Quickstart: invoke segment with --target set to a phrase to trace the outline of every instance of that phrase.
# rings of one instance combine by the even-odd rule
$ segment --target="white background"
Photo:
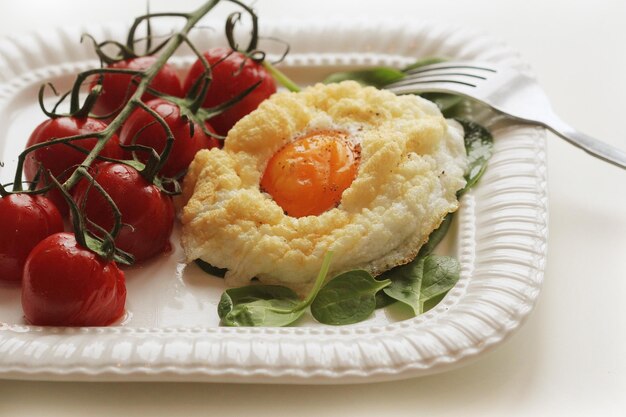
[[[592,158],[550,134],[548,148],[550,207],[550,234],[549,255],[544,287],[538,305],[522,329],[501,347],[462,369],[430,377],[378,384],[335,386],[298,386],[150,383],[69,383],[0,381],[0,416],[154,416],[239,415],[356,416],[428,416],[626,416],[626,197],[626,172]],[[468,1],[434,0],[412,1],[322,0],[312,1],[258,0],[255,5],[262,19],[289,18],[408,18],[442,21],[477,29],[509,43],[530,62],[558,112],[574,126],[626,150],[626,24],[626,2],[622,0],[549,1],[545,0],[480,0]],[[145,11],[145,1],[135,0],[82,1],[78,0],[0,0],[0,35],[60,25],[95,24],[132,17]],[[152,0],[152,11],[187,11],[201,4],[201,0]]]

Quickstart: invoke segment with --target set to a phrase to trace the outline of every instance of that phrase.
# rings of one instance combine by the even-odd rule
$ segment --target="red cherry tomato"
[[[164,194],[155,186],[147,181],[133,168],[122,164],[112,163],[102,163],[96,165],[94,178],[109,195],[116,204],[121,213],[122,228],[115,241],[118,248],[133,255],[136,262],[140,262],[170,249],[169,237],[173,228],[174,216],[174,208],[170,197]],[[112,230],[114,223],[114,216],[111,208],[100,192],[94,189],[87,180],[82,180],[75,188],[73,197],[80,208],[85,202],[85,213],[87,218],[106,230]]]
[[[41,164],[45,170],[48,170],[61,181],[65,180],[69,176],[71,168],[81,164],[87,155],[63,144],[56,144],[40,148],[28,154],[25,161],[24,168],[27,180],[33,180]],[[32,133],[27,143],[27,147],[46,142],[54,139],[99,132],[106,128],[106,124],[96,119],[88,118],[60,117],[53,119],[49,119],[40,124]],[[100,155],[106,157],[118,159],[124,158],[124,151],[119,145],[119,138],[114,134],[106,144]],[[66,202],[58,190],[51,191],[48,195],[63,215],[67,215],[68,209]],[[92,150],[97,141],[96,137],[72,142],[75,146],[79,146],[87,150]]]
[[[237,96],[256,83],[262,81],[257,87],[240,101],[221,114],[211,119],[210,123],[220,135],[225,135],[237,121],[258,107],[261,102],[276,92],[276,82],[263,66],[237,52],[233,52],[226,48],[214,48],[204,53],[204,56],[212,67],[212,81],[203,104],[204,107],[212,107],[223,103]],[[189,91],[197,80],[205,71],[201,61],[197,60],[191,68],[184,82],[184,91]]]
[[[0,281],[10,281],[19,282],[22,278],[23,268],[29,253],[37,244],[49,235],[63,231],[63,222],[58,210],[47,198],[39,195],[17,194],[10,194],[0,198]]]
[[[189,122],[183,119],[179,108],[176,104],[160,99],[148,101],[147,105],[164,119],[174,135],[175,140],[167,161],[161,170],[161,174],[171,177],[187,169],[197,152],[202,149],[209,149],[220,145],[218,140],[204,133],[200,127],[194,123],[194,133],[191,137]],[[138,108],[130,116],[123,126],[120,132],[120,140],[122,144],[127,145],[135,144],[148,146],[161,153],[166,143],[166,133],[164,128],[156,122],[150,114],[142,108]],[[140,160],[144,162],[148,160],[148,156],[146,152],[137,151],[136,154]],[[206,127],[214,133],[212,128],[207,122]]]
[[[110,120],[121,110],[124,105],[136,90],[137,86],[133,80],[133,76],[126,74],[104,73],[101,93],[92,109],[92,113],[99,116],[111,115]],[[150,88],[169,95],[180,97],[182,96],[182,91],[180,81],[174,68],[166,63],[159,72],[155,76],[150,84]],[[127,69],[143,71],[153,65],[157,58],[151,56],[146,56],[125,60],[109,65],[108,68],[119,69]],[[152,94],[146,93],[141,97],[145,101],[155,98]],[[96,77],[91,83],[91,87],[97,84],[98,80]]]
[[[34,325],[67,326],[104,326],[112,323],[123,315],[126,296],[126,291],[124,274],[113,261],[104,260],[94,253],[80,246],[77,242],[74,235],[69,233],[57,233],[46,238],[36,246],[28,256],[24,270],[24,278],[22,288],[22,306],[27,320]]]

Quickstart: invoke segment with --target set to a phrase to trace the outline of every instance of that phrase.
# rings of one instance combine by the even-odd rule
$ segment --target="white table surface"
[[[592,158],[550,134],[548,148],[550,207],[550,241],[545,283],[537,307],[523,327],[503,345],[469,366],[447,373],[410,380],[364,385],[324,386],[299,386],[175,383],[96,383],[0,381],[0,416],[143,416],[250,415],[261,416],[296,415],[300,417],[328,415],[355,416],[385,415],[394,416],[434,415],[439,416],[626,416],[626,176],[626,172]],[[626,49],[625,0],[476,0],[469,2],[446,0],[354,0],[314,1],[258,0],[255,5],[262,19],[285,17],[366,17],[371,19],[400,17],[440,21],[471,27],[498,37],[518,50],[532,66],[561,116],[579,128],[626,150]],[[86,1],[82,0],[1,0],[0,5],[0,35],[60,25],[128,19],[143,12],[146,2],[135,0]],[[152,11],[190,10],[200,4],[201,0],[151,0]]]

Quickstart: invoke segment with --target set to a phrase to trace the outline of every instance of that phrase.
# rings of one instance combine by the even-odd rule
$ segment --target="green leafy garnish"
[[[423,270],[424,258],[418,258],[410,263],[396,267],[386,272],[381,276],[392,282],[391,285],[383,290],[386,295],[395,300],[403,303],[411,307],[415,315],[420,314],[420,292],[423,274]]]
[[[452,222],[453,213],[448,213],[443,219],[438,228],[432,231],[429,237],[427,242],[421,247],[417,257],[424,257],[430,254],[435,248],[443,239],[447,233],[450,226]]]
[[[454,115],[458,106],[464,101],[463,97],[457,95],[441,93],[424,93],[419,95],[428,100],[434,102],[438,106],[444,117],[448,118]]]
[[[219,268],[212,265],[200,259],[196,259],[194,262],[206,273],[217,277],[224,278],[225,275],[228,270],[229,269],[223,268]]]
[[[419,257],[412,262],[386,272],[383,276],[391,281],[391,285],[383,289],[386,295],[409,306],[417,316],[425,311],[425,303],[436,298],[445,295],[458,281],[460,274],[460,265],[456,259],[448,256],[429,255],[423,258]]]
[[[402,69],[402,72],[406,72],[426,66],[441,63],[447,61],[447,59],[446,58],[438,57],[427,57],[425,58],[419,59],[419,60],[407,66]]]
[[[320,323],[334,325],[346,325],[366,320],[376,308],[381,308],[397,302],[407,306],[417,316],[437,305],[460,278],[460,265],[456,259],[448,256],[432,255],[433,251],[446,235],[452,222],[453,214],[449,213],[444,218],[438,228],[434,230],[411,263],[393,268],[375,279],[368,272],[361,270],[348,271],[332,279],[323,287],[330,260],[326,258],[312,290],[305,301],[300,301],[295,293],[286,287],[257,285],[227,290],[223,295],[219,305],[218,312],[223,324],[230,326],[282,326],[291,324],[303,315],[309,305],[313,316]],[[493,137],[487,129],[477,123],[457,118],[464,129],[464,139],[468,160],[468,167],[465,174],[466,186],[457,193],[459,197],[476,184],[484,172],[493,151]],[[324,79],[325,83],[353,80],[365,85],[381,88],[406,76],[405,72],[419,67],[445,61],[439,58],[428,58],[416,62],[401,70],[387,67],[379,67],[363,70],[335,73]],[[452,117],[464,100],[461,96],[426,92],[423,97],[436,103],[445,117]]]
[[[493,137],[487,129],[477,123],[463,119],[457,118],[456,120],[463,126],[466,151],[468,158],[468,166],[465,174],[466,186],[458,193],[459,197],[476,184],[487,168],[487,164],[493,152]]]
[[[378,88],[382,88],[389,84],[402,80],[406,76],[406,72],[421,67],[447,61],[444,58],[428,57],[417,61],[400,70],[390,67],[377,67],[360,70],[333,73],[326,78],[323,82],[326,84],[350,80],[356,81],[365,86],[372,86]],[[456,108],[464,99],[457,95],[438,93],[425,93],[420,95],[426,99],[435,103],[446,117],[450,117]]]
[[[314,318],[321,323],[333,325],[345,325],[359,322],[368,318],[376,308],[376,293],[392,283],[388,280],[377,281],[365,270],[353,270],[339,275],[326,284],[320,291],[311,305],[311,312]]]
[[[383,291],[378,291],[375,296],[375,299],[376,303],[375,308],[378,309],[386,307],[398,301],[390,297]]]
[[[428,311],[437,306],[443,299],[447,293],[448,292],[446,292],[427,300],[423,303],[423,313]]]
[[[304,310],[297,309],[301,301],[295,292],[287,287],[271,285],[252,285],[244,287],[229,289],[224,292],[218,305],[218,314],[225,326],[284,326],[292,323],[302,315]]]
[[[343,82],[341,81],[351,80],[356,81],[365,86],[373,86],[378,88],[382,88],[386,85],[404,78],[405,74],[401,71],[390,67],[377,67],[364,70],[360,70],[334,73],[327,77],[323,82],[324,84]]]
[[[424,259],[423,271],[423,275],[420,292],[421,296],[420,302],[423,303],[439,295],[447,293],[456,283],[460,277],[460,265],[457,259],[449,256],[430,255]]]
[[[253,285],[225,290],[218,305],[218,314],[224,326],[285,326],[292,323],[302,316],[305,310],[313,301],[320,290],[326,278],[330,265],[332,252],[326,254],[312,290],[305,300],[300,301],[296,293],[287,287],[271,285]]]

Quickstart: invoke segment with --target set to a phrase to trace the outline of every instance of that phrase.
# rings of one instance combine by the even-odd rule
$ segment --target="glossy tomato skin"
[[[194,123],[193,136],[190,135],[190,127],[188,121],[183,120],[179,107],[175,104],[162,99],[155,99],[146,103],[150,108],[163,117],[173,134],[175,139],[167,161],[161,170],[161,174],[168,177],[172,177],[186,170],[197,152],[202,149],[209,149],[220,145],[218,140],[204,133],[200,126]],[[137,108],[124,124],[120,132],[120,142],[124,145],[138,144],[151,147],[159,153],[163,152],[166,142],[166,131],[159,123],[154,123],[154,119],[148,112],[141,108]],[[145,162],[148,158],[148,154],[137,150],[136,154],[141,161]],[[211,126],[207,123],[207,127],[211,132],[215,133]]]
[[[87,155],[63,144],[56,144],[38,149],[28,154],[24,164],[24,171],[27,179],[31,180],[35,177],[40,165],[61,181],[68,178],[72,168],[81,164]],[[108,126],[102,121],[91,118],[60,117],[53,119],[49,119],[41,123],[32,133],[27,143],[28,147],[55,139],[100,132]],[[106,144],[100,154],[101,156],[118,159],[122,159],[124,155],[123,149],[119,146],[119,139],[117,135],[113,135]],[[52,190],[49,194],[49,198],[53,201],[63,216],[67,215],[68,209],[66,202],[58,190]],[[83,140],[76,141],[72,144],[91,151],[97,142],[97,138],[88,138]]]
[[[237,96],[260,80],[262,82],[239,102],[224,112],[209,121],[218,134],[225,136],[230,129],[240,119],[257,108],[260,103],[276,92],[276,84],[273,78],[262,65],[257,63],[238,52],[234,52],[226,48],[214,48],[204,53],[204,56],[212,67],[212,74],[213,80],[203,104],[204,107],[212,107],[223,103]],[[190,69],[184,83],[184,91],[188,92],[197,80],[205,71],[201,61],[197,60]]]
[[[133,81],[133,75],[124,74],[104,73],[102,85],[103,89],[92,110],[92,113],[99,116],[105,116],[110,115],[109,120],[113,118],[121,109],[136,90],[136,85]],[[182,90],[180,80],[174,68],[166,63],[153,79],[149,87],[162,93],[178,97],[182,97]],[[151,66],[157,59],[152,56],[139,57],[121,61],[110,65],[108,68],[118,69],[145,70]],[[152,94],[146,93],[141,97],[145,101],[155,98]],[[94,79],[91,84],[92,86],[96,84],[98,80]]]
[[[55,176],[59,176],[69,168],[79,165],[85,159],[86,155],[78,150],[72,149],[62,144],[58,144],[37,149],[27,155],[24,168],[26,176],[30,181],[36,174],[40,163]],[[60,117],[53,119],[49,119],[40,124],[32,133],[27,143],[27,147],[59,138],[100,132],[108,126],[100,120],[90,118]],[[119,145],[119,139],[117,135],[113,135],[99,155],[118,159],[124,156],[123,150]],[[76,141],[72,144],[91,151],[97,142],[97,138],[88,138],[83,140]]]
[[[48,237],[38,244],[28,256],[24,270],[24,278],[22,288],[22,306],[26,318],[31,324],[46,326],[103,326],[111,324],[123,315],[126,296],[125,278],[123,273],[114,262],[104,260],[94,253],[80,246],[77,242],[74,235],[70,233],[58,233]]]
[[[171,198],[163,193],[155,186],[147,181],[133,168],[122,164],[105,162],[96,165],[93,176],[114,201],[121,213],[123,226],[115,241],[118,248],[133,255],[136,262],[140,262],[167,251],[171,248],[169,238],[174,224],[174,208]],[[114,217],[110,206],[99,192],[89,185],[86,180],[82,180],[76,187],[73,194],[74,199],[80,208],[84,201],[86,217],[106,230],[111,230],[114,224]]]
[[[0,281],[21,282],[23,273],[23,269],[27,256],[34,247],[48,236],[63,231],[63,223],[60,213],[50,200],[40,195],[16,194],[10,194],[0,199]]]

